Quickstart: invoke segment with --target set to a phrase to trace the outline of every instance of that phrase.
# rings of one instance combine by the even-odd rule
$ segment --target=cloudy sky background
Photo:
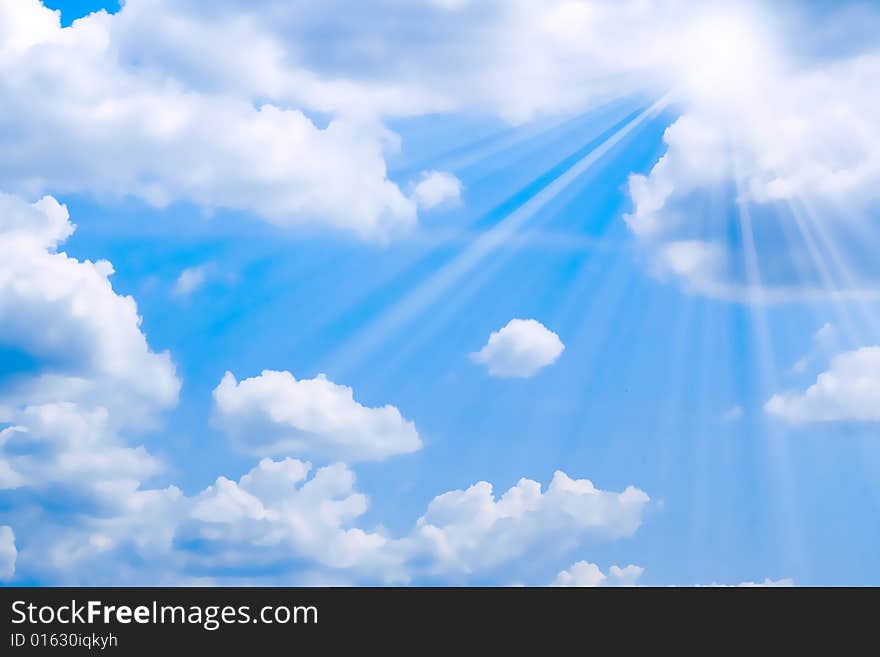
[[[0,580],[17,584],[524,584],[529,585],[880,584],[880,265],[880,41],[880,15],[868,3],[495,0],[253,1],[135,0],[120,3],[0,0],[0,552]]]

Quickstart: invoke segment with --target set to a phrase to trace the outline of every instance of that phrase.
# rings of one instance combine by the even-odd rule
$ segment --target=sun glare
[[[763,23],[756,14],[737,9],[714,10],[697,18],[689,29],[685,30],[676,58],[681,88],[688,101],[703,105],[718,106],[746,101],[754,97],[767,73],[779,64],[771,46],[771,39],[766,35]]]

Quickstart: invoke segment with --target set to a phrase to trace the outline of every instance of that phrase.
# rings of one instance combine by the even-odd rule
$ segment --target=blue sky
[[[113,444],[141,445],[164,466],[136,481],[139,492],[177,487],[185,501],[156,514],[173,520],[133,527],[131,519],[152,502],[130,501],[117,508],[61,471],[44,472],[15,458],[57,449],[61,469],[75,458],[48,438],[42,447],[8,443],[0,455],[24,480],[0,492],[0,523],[14,532],[11,584],[120,582],[375,583],[381,561],[379,582],[547,585],[582,560],[598,566],[612,584],[611,565],[640,567],[640,585],[791,581],[799,585],[880,585],[880,450],[878,446],[877,296],[876,231],[880,119],[859,79],[870,77],[878,44],[866,39],[857,56],[838,53],[814,30],[819,48],[759,75],[738,67],[810,46],[763,34],[767,24],[813,24],[815,13],[791,9],[758,26],[749,13],[722,33],[734,39],[735,69],[726,51],[705,55],[733,92],[702,93],[717,83],[714,74],[671,57],[654,75],[636,55],[624,71],[602,64],[531,60],[537,68],[560,67],[522,98],[503,88],[481,97],[436,62],[437,52],[381,32],[360,35],[386,44],[382,56],[412,53],[412,66],[456,102],[428,97],[402,65],[380,80],[371,67],[310,43],[285,20],[258,28],[296,50],[313,73],[336,81],[343,72],[364,98],[381,85],[397,88],[411,110],[344,108],[349,99],[308,101],[263,80],[238,84],[222,64],[207,66],[173,47],[145,45],[114,20],[128,12],[161,35],[167,5],[133,2],[101,24],[122,53],[118,67],[151,94],[165,78],[214,104],[233,96],[298,110],[321,131],[340,117],[350,118],[357,152],[393,135],[382,155],[387,179],[416,210],[415,225],[387,235],[367,215],[351,230],[335,201],[276,212],[264,189],[244,190],[250,171],[195,189],[187,173],[199,170],[198,147],[211,163],[210,142],[182,145],[183,174],[157,161],[131,134],[139,124],[108,121],[106,142],[82,156],[94,128],[58,118],[58,160],[41,160],[43,151],[0,167],[0,187],[30,203],[49,193],[66,206],[76,230],[58,249],[77,261],[113,262],[112,291],[134,297],[151,358],[167,350],[181,388],[174,401],[157,401],[147,420],[125,404],[86,397],[52,398],[84,412],[109,408]],[[323,457],[319,445],[332,431],[298,426],[313,448],[272,450],[255,434],[292,431],[258,403],[247,411],[224,409],[212,394],[228,370],[241,384],[265,370],[288,371],[301,382],[319,376],[352,388],[355,402],[372,410],[390,405],[415,425],[422,448],[373,460]],[[300,459],[319,466],[345,460],[370,504],[351,525],[391,537],[376,557],[321,560],[334,538],[287,536],[283,501],[232,527],[230,506],[207,507],[219,476],[237,483],[264,457]],[[547,486],[557,469],[615,495],[633,485],[650,499],[631,508],[616,498],[581,529],[567,506],[498,520],[478,532],[425,515],[435,497],[485,480],[499,496],[525,477]],[[66,341],[78,346],[81,330],[57,321],[61,357],[13,330],[0,334],[4,427],[23,427],[40,442],[39,429],[27,425],[30,380],[57,371],[88,379],[91,366],[63,363]],[[472,356],[514,318],[535,319],[565,345],[526,376],[498,376]],[[636,36],[652,20],[680,26],[688,39],[694,8],[661,2],[657,17],[627,17]],[[416,185],[432,172],[450,174],[461,186],[433,205],[419,201]],[[466,533],[452,558],[419,533],[423,515],[453,542]],[[61,11],[61,25],[113,3],[45,2]],[[306,149],[292,155],[307,181],[326,155]],[[841,124],[826,127],[835,110],[805,105],[820,92],[839,102]],[[347,29],[313,9],[302,8],[331,35]],[[451,19],[436,31],[467,34],[471,18]],[[52,316],[33,311],[30,330],[51,332]],[[785,99],[768,103],[752,86],[766,83]],[[214,30],[216,17],[178,11]],[[815,135],[815,147],[805,146],[793,124]],[[152,377],[139,374],[123,385],[149,386]],[[847,27],[846,12],[818,7]],[[53,174],[57,162],[86,172]],[[410,222],[408,210],[394,210],[394,222]],[[285,409],[303,402],[297,395],[282,399]],[[40,134],[26,125],[19,144]],[[696,17],[699,36],[714,22]],[[830,70],[843,81],[825,90]],[[700,57],[701,36],[685,61]],[[464,45],[449,58],[473,56]],[[497,80],[492,67],[474,74]],[[165,187],[158,203],[149,186]],[[179,157],[172,144],[159,157]],[[224,12],[249,11],[231,2]],[[67,74],[83,81],[78,64]]]

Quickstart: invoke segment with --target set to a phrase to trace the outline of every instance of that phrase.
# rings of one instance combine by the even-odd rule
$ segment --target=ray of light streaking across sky
[[[343,345],[333,356],[335,362],[351,366],[354,359],[364,356],[380,342],[391,338],[401,327],[427,308],[434,300],[457,284],[480,264],[488,255],[508,241],[521,230],[531,217],[581,176],[616,145],[645,122],[657,116],[668,105],[668,98],[664,97],[656,101],[603,141],[539,192],[510,214],[502,219],[480,236],[462,252],[414,290],[408,293],[381,317],[360,331],[352,344]]]
[[[571,143],[581,139],[588,143],[597,141],[614,126],[621,125],[643,110],[636,101],[622,99],[583,115],[563,121],[540,121],[532,125],[511,128],[488,137],[471,140],[438,154],[431,150],[416,163],[405,161],[397,175],[426,168],[449,167],[475,175],[468,178],[469,185],[479,188],[499,176],[498,170],[510,171],[518,161],[546,158],[546,154],[561,151],[562,165],[553,160],[553,169],[567,168],[574,155],[569,154]],[[468,206],[461,208],[462,216],[452,223],[447,220],[418,227],[407,239],[410,256],[401,261],[394,259],[395,266],[380,268],[381,279],[370,286],[346,297],[343,292],[309,315],[309,332],[316,336],[333,324],[340,322],[375,295],[426,268],[446,249],[469,245],[486,230],[483,225],[487,221],[497,221],[496,216],[517,197],[533,193],[523,189],[511,194],[506,187],[498,206],[488,208],[474,219]],[[577,234],[565,228],[553,234],[537,230],[510,232],[503,244],[513,247],[522,246],[570,250],[596,245],[596,238]],[[278,286],[248,300],[249,313],[260,313],[264,308],[268,311],[290,293],[284,286]],[[315,261],[299,272],[298,276],[319,276],[333,268],[339,259],[338,254],[320,258],[320,251],[316,251]],[[469,285],[490,275],[489,268],[481,268],[478,274],[468,278]],[[283,257],[287,245],[280,245],[264,262]],[[345,256],[351,260],[357,249],[353,244]],[[546,183],[530,181],[527,186],[538,188]],[[377,254],[381,255],[386,246],[376,245]],[[540,177],[551,177],[549,171]],[[263,266],[258,262],[248,266]]]
[[[778,390],[780,377],[773,363],[777,360],[769,327],[768,310],[764,293],[764,286],[754,238],[754,228],[749,203],[739,202],[736,208],[743,244],[742,254],[749,293],[753,296],[749,311],[756,350],[756,358],[753,366],[757,369],[760,388],[766,391]],[[779,520],[778,539],[792,559],[800,561],[804,560],[804,538],[797,520],[797,501],[788,443],[778,427],[769,424],[766,429],[767,437],[763,445],[766,460],[765,465],[772,474],[772,484],[776,493],[774,501],[777,506],[775,510]],[[743,197],[742,180],[737,178],[738,196]]]
[[[857,291],[865,290],[864,294],[855,296],[852,305],[858,312],[866,333],[853,335],[853,343],[862,342],[872,336],[880,335],[880,320],[865,301],[876,295],[880,282],[875,271],[873,277],[857,276],[847,263],[847,258],[842,251],[834,232],[843,230],[847,224],[835,226],[833,221],[830,227],[820,218],[807,200],[799,199],[792,202],[795,206],[794,212],[799,226],[817,247],[816,257],[822,260],[822,266],[832,270],[841,288]],[[867,226],[860,237],[866,241],[869,249],[873,247],[880,249],[880,232]],[[820,244],[823,253],[817,252]],[[851,325],[849,330],[854,331]]]
[[[806,210],[795,201],[788,205],[789,212],[794,222],[799,236],[808,250],[811,265],[819,272],[823,285],[830,296],[835,296],[842,290],[857,290],[859,286],[848,272],[839,268],[840,260],[827,249],[822,250],[817,242],[818,229],[814,236],[814,228],[806,217]],[[835,326],[838,325],[850,344],[857,344],[864,341],[865,335],[856,325],[851,316],[851,308],[860,308],[862,304],[857,298],[833,304]],[[832,274],[832,268],[836,271]]]

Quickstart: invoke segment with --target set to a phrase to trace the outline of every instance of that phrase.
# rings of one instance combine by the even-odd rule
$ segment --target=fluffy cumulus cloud
[[[424,173],[414,188],[412,196],[420,207],[431,209],[442,205],[456,203],[461,199],[462,183],[458,178],[448,172],[429,171]]]
[[[184,555],[184,561],[193,572],[249,569],[258,572],[255,564],[281,577],[290,577],[291,559],[307,563],[311,572],[322,572],[327,580],[341,577],[350,582],[408,582],[425,578],[483,576],[502,567],[506,573],[518,573],[528,556],[545,552],[572,549],[590,540],[609,540],[631,535],[639,527],[649,497],[634,487],[619,493],[598,490],[588,480],[573,480],[559,472],[544,493],[538,482],[523,479],[496,501],[490,483],[480,482],[463,491],[453,491],[437,496],[408,533],[394,537],[381,527],[367,529],[356,526],[369,507],[366,496],[356,490],[354,475],[349,468],[339,463],[314,470],[310,464],[294,459],[265,460],[236,482],[221,478],[191,501],[185,521],[180,524],[178,543],[199,545],[199,551]]]
[[[170,288],[170,295],[180,301],[186,301],[193,295],[207,286],[213,286],[219,283],[227,285],[236,283],[239,279],[239,273],[228,268],[228,262],[223,265],[215,261],[209,261],[199,264],[184,268],[177,276]]]
[[[414,424],[404,418],[396,407],[389,405],[372,409],[356,402],[352,388],[334,383],[321,373],[313,379],[298,380],[289,372],[263,371],[260,376],[238,381],[228,371],[214,391],[216,423],[248,450],[267,455],[309,455],[346,461],[381,460],[394,455],[413,452],[421,448],[421,441]]]
[[[871,257],[859,240],[865,216],[880,208],[880,93],[872,82],[880,73],[880,52],[875,45],[851,56],[802,58],[789,53],[784,35],[773,32],[769,10],[745,12],[730,7],[699,27],[695,44],[701,49],[692,66],[684,66],[676,94],[682,113],[664,133],[665,153],[647,175],[633,175],[628,186],[634,207],[626,221],[646,250],[656,273],[677,278],[689,291],[725,299],[770,301],[819,296],[862,296],[875,294],[880,286]],[[848,262],[846,270],[838,266],[841,256]]]
[[[470,354],[473,361],[485,365],[492,376],[528,378],[557,360],[565,348],[559,336],[534,319],[512,319],[509,323],[499,330],[491,333],[487,343],[480,351]]]
[[[644,571],[640,566],[631,565],[622,568],[618,566],[611,566],[606,575],[597,565],[586,561],[579,561],[572,565],[568,570],[564,570],[559,573],[553,583],[554,586],[571,587],[625,586],[634,586]]]
[[[286,48],[295,43],[302,63],[356,84],[383,91],[371,96],[373,111],[380,115],[478,109],[517,123],[543,115],[581,111],[609,99],[636,95],[669,100],[678,116],[665,134],[665,154],[646,175],[633,175],[629,187],[633,208],[627,220],[655,274],[679,281],[690,292],[728,299],[774,301],[806,296],[875,296],[880,288],[871,251],[860,238],[866,216],[880,207],[880,92],[874,82],[880,73],[880,51],[874,38],[841,43],[831,35],[878,31],[878,12],[810,14],[805,8],[766,2],[710,2],[697,6],[687,1],[535,0],[418,3],[403,11],[397,3],[376,0],[349,22],[338,22],[340,2],[312,4],[294,17],[279,11],[277,0],[261,0],[247,14],[256,20],[259,13],[273,16],[272,32]],[[848,270],[837,271],[834,254],[843,252]],[[340,106],[343,96],[329,93],[322,97]],[[385,105],[394,89],[398,109]],[[328,59],[326,52],[346,52]],[[817,24],[834,26],[816,31]]]
[[[114,272],[109,262],[79,261],[56,249],[74,230],[65,208],[48,196],[32,205],[9,195],[0,195],[0,239],[5,257],[0,262],[0,344],[34,365],[8,379],[0,394],[0,421],[6,425],[0,432],[0,484],[2,488],[70,486],[104,492],[135,486],[137,481],[157,471],[159,464],[140,447],[128,444],[120,435],[123,430],[143,428],[153,422],[156,413],[175,404],[180,384],[168,353],[154,353],[147,344],[133,299],[115,294],[108,278]]]
[[[296,12],[278,0],[224,0],[215,4],[220,10],[206,16],[200,3],[193,1],[128,0],[117,24],[127,26],[122,46],[141,62],[165,69],[174,64],[174,73],[199,89],[225,87],[322,112],[379,116],[405,116],[466,110],[489,112],[518,123],[540,115],[578,110],[627,91],[656,84],[656,49],[646,37],[672,27],[684,2],[667,0],[652,7],[640,1],[503,0],[399,3],[395,0],[373,0],[353,6],[343,0],[298,2]],[[189,43],[172,39],[175,30],[186,31]],[[219,34],[225,36],[223,49],[213,39]]]
[[[17,555],[14,532],[10,526],[0,526],[0,580],[7,580],[12,578],[15,573],[15,567]]]
[[[96,509],[86,505],[77,505],[75,514],[56,517],[49,508],[39,523],[27,522],[26,531],[21,530],[22,542],[19,552],[19,571],[36,580],[64,585],[146,585],[163,583],[173,585],[196,582],[184,574],[182,555],[173,547],[178,528],[185,517],[188,500],[177,487],[171,486],[162,489],[132,488],[112,490],[113,498]]]
[[[607,100],[640,94],[652,99],[667,95],[681,115],[665,136],[667,153],[648,175],[632,177],[630,223],[657,270],[682,279],[692,291],[737,298],[753,283],[754,266],[743,272],[741,246],[723,238],[730,233],[722,212],[710,206],[721,192],[780,220],[757,222],[799,228],[815,213],[847,219],[878,200],[878,55],[869,42],[845,45],[803,37],[816,17],[796,15],[793,7],[757,3],[711,2],[697,7],[683,0],[488,0],[405,3],[375,0],[354,7],[342,0],[298,2],[295,11],[279,0],[223,0],[206,13],[202,2],[183,0],[129,0],[112,16],[101,11],[61,29],[57,15],[35,0],[0,1],[0,97],[4,105],[0,185],[29,194],[86,190],[101,195],[136,195],[159,205],[182,199],[205,207],[244,210],[281,225],[324,225],[383,240],[414,225],[418,209],[456,198],[459,188],[451,174],[431,173],[421,181],[402,181],[414,190],[409,196],[387,175],[386,154],[397,147],[398,138],[385,127],[390,119],[436,112],[485,111],[517,123],[547,114],[578,112]],[[783,248],[758,255],[763,283],[781,293],[792,287],[796,257],[775,264]],[[806,202],[808,219],[789,216],[789,201]],[[856,292],[872,285],[856,271],[848,285]],[[877,25],[876,15],[864,13],[861,22]],[[797,40],[779,26],[796,25]]]
[[[375,117],[335,112],[328,124],[319,126],[292,102],[261,102],[272,93],[273,79],[297,75],[281,65],[285,53],[273,35],[246,18],[220,12],[200,30],[194,17],[166,3],[138,0],[126,3],[118,14],[95,13],[61,29],[58,15],[35,0],[3,0],[0,4],[0,54],[0,97],[3,101],[0,183],[6,188],[23,193],[85,191],[101,196],[134,195],[160,207],[177,200],[208,207],[248,211],[282,226],[310,224],[334,227],[374,239],[386,239],[413,226],[417,207],[386,175],[385,153],[396,146],[396,139]],[[194,72],[207,61],[197,51],[205,46],[207,59],[220,54],[222,43],[240,43],[253,53],[240,63],[251,68],[230,67],[227,80],[208,80],[209,73]],[[235,75],[266,70],[254,87],[238,86]],[[142,53],[144,33],[149,33],[150,53]],[[182,50],[172,44],[177,42],[190,44]]]
[[[290,459],[264,459],[237,480],[222,477],[194,496],[185,496],[176,488],[138,490],[125,496],[116,513],[80,517],[76,523],[33,529],[23,561],[26,573],[65,583],[281,582],[390,583],[445,581],[448,576],[464,582],[502,571],[506,577],[526,574],[535,557],[561,555],[598,540],[611,540],[631,535],[640,526],[648,496],[632,486],[619,493],[598,490],[585,480],[573,480],[559,472],[543,494],[539,483],[524,479],[495,501],[487,482],[437,496],[410,530],[396,537],[380,526],[363,526],[369,500],[356,486],[354,473],[341,462],[315,469],[309,462]],[[623,584],[636,577],[634,567],[609,570],[609,580]]]
[[[214,268],[209,264],[186,267],[179,275],[174,284],[172,291],[172,295],[178,297],[187,297],[207,283],[209,276]]]
[[[108,261],[79,261],[56,249],[74,230],[65,207],[49,196],[31,205],[16,197],[0,194],[0,239],[4,247],[4,257],[0,263],[0,341],[47,363],[43,375],[25,387],[30,400],[97,399],[106,404],[131,406],[134,402],[149,408],[169,406],[175,402],[179,386],[168,353],[155,354],[148,347],[134,300],[114,293],[109,280],[114,270]]]
[[[880,422],[880,346],[870,346],[841,354],[832,359],[829,369],[818,376],[815,383],[802,392],[792,392],[774,395],[765,405],[765,411],[786,421],[794,423],[840,421]]]
[[[416,535],[433,557],[433,569],[442,572],[470,573],[491,570],[538,551],[563,551],[573,548],[586,537],[619,538],[632,535],[640,525],[649,497],[644,491],[631,486],[618,493],[598,489],[588,480],[574,480],[558,470],[545,491],[537,481],[523,479],[499,497],[495,498],[492,485],[482,481],[464,490],[451,491],[435,498],[417,524]]]

